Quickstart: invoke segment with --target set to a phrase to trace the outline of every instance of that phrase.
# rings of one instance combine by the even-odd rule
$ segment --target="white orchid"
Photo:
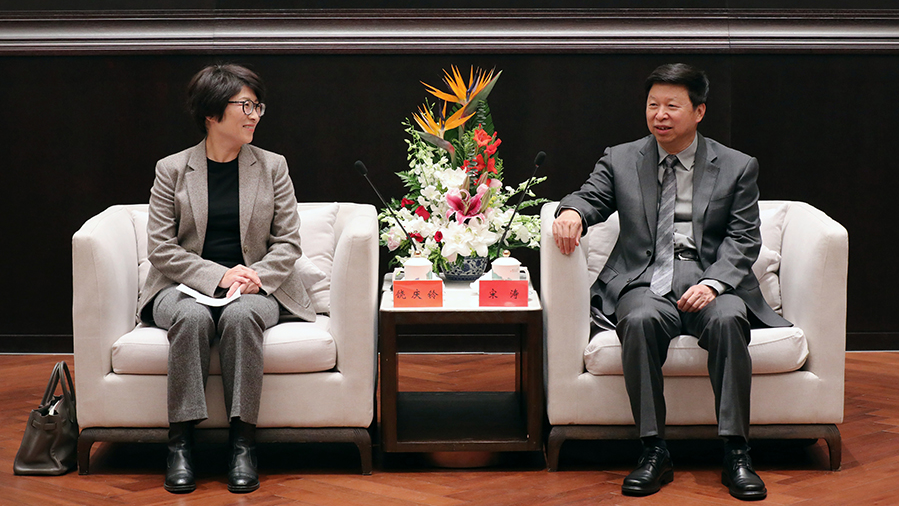
[[[445,189],[462,189],[463,185],[468,177],[467,171],[460,169],[453,169],[441,171],[436,174],[436,178]]]
[[[421,189],[421,195],[418,200],[419,204],[424,205],[428,205],[429,203],[438,202],[443,200],[443,193],[439,191],[434,185],[428,185]]]

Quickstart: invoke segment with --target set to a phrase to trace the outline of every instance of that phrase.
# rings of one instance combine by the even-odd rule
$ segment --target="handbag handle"
[[[66,381],[63,385],[64,396],[66,394],[70,396],[72,406],[75,406],[75,391],[73,381],[68,367],[66,361],[61,361],[62,367],[62,371],[65,373]],[[68,392],[66,392],[66,383],[68,384]]]
[[[65,361],[60,361],[55,365],[50,377],[48,384],[41,402],[41,406],[47,405],[52,399],[55,393],[57,387],[61,384],[64,398],[69,401],[71,406],[75,407],[75,392],[72,377]],[[62,381],[61,375],[65,373],[65,381]]]
[[[59,383],[59,379],[61,366],[61,362],[58,362],[54,367],[51,373],[49,381],[44,394],[41,401],[41,406],[46,406],[51,400],[56,390],[56,388]]]

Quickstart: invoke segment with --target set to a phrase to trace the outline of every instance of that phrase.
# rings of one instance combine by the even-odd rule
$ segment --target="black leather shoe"
[[[623,495],[643,496],[652,494],[660,490],[661,486],[673,481],[673,465],[668,450],[660,447],[654,447],[645,449],[638,463],[638,467],[625,478],[622,487]]]
[[[231,436],[232,454],[229,468],[228,481],[228,490],[233,493],[245,493],[257,490],[260,485],[257,470],[257,461],[255,453],[255,426],[236,419],[231,422]]]
[[[729,488],[730,494],[734,497],[743,500],[759,500],[767,498],[767,491],[764,482],[753,469],[750,456],[746,450],[733,450],[725,456],[724,467],[722,474],[722,483]]]
[[[172,493],[188,493],[194,491],[196,487],[191,458],[191,452],[193,441],[193,422],[188,422],[170,424],[168,447],[167,467],[164,485],[165,490]]]

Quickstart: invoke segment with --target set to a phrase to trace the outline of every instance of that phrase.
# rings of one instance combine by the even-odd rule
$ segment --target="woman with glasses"
[[[150,199],[148,229],[149,274],[140,295],[139,312],[142,321],[168,330],[169,347],[167,400],[169,425],[168,458],[164,488],[173,493],[191,492],[196,488],[191,456],[194,425],[208,417],[205,390],[209,370],[211,345],[218,342],[225,404],[230,425],[231,454],[227,486],[231,492],[251,492],[259,487],[255,453],[255,433],[263,374],[262,342],[265,329],[277,323],[282,313],[313,322],[315,316],[308,294],[293,266],[301,254],[296,198],[284,157],[249,145],[265,109],[263,81],[253,71],[237,65],[212,65],[195,74],[188,86],[188,108],[205,137],[198,145],[158,161]],[[179,290],[180,284],[213,298],[240,295],[221,307],[206,305]]]

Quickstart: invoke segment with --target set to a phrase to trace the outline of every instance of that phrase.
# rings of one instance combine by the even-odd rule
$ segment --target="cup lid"
[[[431,262],[425,258],[419,257],[413,257],[406,260],[403,265],[406,266],[424,266],[431,267]]]
[[[509,250],[505,250],[503,253],[503,256],[493,261],[492,264],[494,266],[519,266],[522,264],[518,260],[510,256]]]

